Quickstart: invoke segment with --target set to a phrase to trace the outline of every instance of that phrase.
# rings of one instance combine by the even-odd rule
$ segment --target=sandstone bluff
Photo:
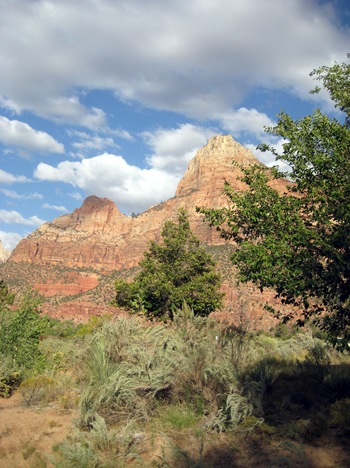
[[[9,258],[10,254],[11,253],[4,248],[2,243],[0,239],[0,264],[4,263]]]
[[[209,227],[195,211],[196,206],[211,207],[221,207],[226,205],[227,201],[222,192],[225,179],[237,190],[244,190],[246,186],[239,180],[240,170],[232,162],[245,166],[259,163],[251,152],[228,136],[217,136],[210,139],[189,163],[188,169],[179,183],[174,197],[161,204],[152,207],[136,217],[123,215],[111,200],[90,196],[71,214],[60,216],[50,223],[46,223],[20,242],[0,271],[0,276],[14,288],[22,288],[29,284],[35,287],[47,300],[44,308],[54,316],[85,319],[91,314],[112,311],[108,304],[113,294],[113,275],[119,272],[128,272],[137,266],[151,239],[159,241],[161,228],[166,220],[176,220],[178,209],[185,208],[188,212],[192,229],[201,241],[215,252],[224,271],[225,282],[223,287],[227,294],[224,314],[252,314],[262,322],[266,321],[262,315],[261,308],[262,296],[252,286],[236,287],[234,280],[234,273],[227,260],[229,247],[214,229]],[[280,180],[275,182],[277,189],[284,190],[286,181]]]

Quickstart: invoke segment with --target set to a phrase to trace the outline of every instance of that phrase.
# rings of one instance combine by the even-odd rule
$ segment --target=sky
[[[266,134],[263,128],[276,124],[278,112],[284,110],[294,118],[301,118],[319,108],[332,116],[332,106],[326,94],[310,95],[309,91],[317,85],[308,74],[316,67],[349,61],[350,45],[350,2],[345,0],[4,0],[0,1],[0,238],[5,248],[12,250],[20,240],[43,224],[74,210],[90,195],[110,198],[126,215],[143,212],[149,207],[174,196],[177,185],[194,155],[214,135],[231,134],[235,140],[251,149],[264,164],[273,165],[272,155],[256,151],[256,145],[265,142],[278,146],[282,143]]]

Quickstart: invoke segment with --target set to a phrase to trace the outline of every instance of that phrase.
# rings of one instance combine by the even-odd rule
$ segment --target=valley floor
[[[182,431],[165,430],[144,439],[144,447],[140,448],[141,459],[130,460],[126,466],[175,467],[206,467],[217,468],[239,467],[243,468],[270,467],[347,468],[350,464],[350,455],[341,444],[337,444],[336,440],[330,440],[329,436],[317,440],[317,444],[303,444],[288,440],[270,440],[256,434],[242,436],[235,434],[206,434],[205,439],[199,440],[198,435],[188,430]],[[16,392],[13,396],[7,399],[0,399],[0,468],[41,468],[53,466],[47,458],[48,454],[53,454],[57,445],[72,433],[74,419],[78,417],[78,410],[63,410],[53,406],[41,407],[26,407],[20,393]],[[152,444],[148,443],[152,437]]]

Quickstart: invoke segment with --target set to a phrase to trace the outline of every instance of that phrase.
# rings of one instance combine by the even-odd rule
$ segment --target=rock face
[[[182,197],[189,196],[194,192],[200,193],[202,199],[210,199],[214,196],[220,196],[226,179],[238,190],[244,189],[244,184],[236,178],[241,174],[239,169],[232,164],[236,163],[245,167],[254,164],[260,164],[251,152],[237,142],[230,136],[218,136],[210,139],[207,145],[197,152],[196,156],[190,161],[188,168],[184,176],[178,185],[176,192],[176,197]]]
[[[71,214],[61,216],[50,223],[46,223],[26,238],[22,240],[11,255],[11,262],[27,262],[39,265],[50,264],[81,268],[91,268],[106,273],[136,266],[147,247],[150,239],[159,239],[159,233],[166,220],[175,219],[179,208],[188,209],[192,228],[203,243],[218,244],[223,243],[215,231],[202,222],[202,217],[195,212],[195,206],[223,206],[226,202],[226,198],[222,196],[223,184],[226,179],[238,190],[244,189],[244,184],[238,180],[241,171],[231,163],[234,161],[245,166],[258,162],[251,152],[233,140],[231,136],[218,136],[210,139],[207,145],[201,149],[190,163],[187,171],[178,185],[175,197],[159,205],[152,207],[137,217],[133,218],[123,215],[111,200],[90,196],[84,201],[83,205]]]
[[[217,136],[210,139],[207,145],[201,149],[190,163],[185,175],[179,183],[174,197],[149,209],[135,218],[122,214],[111,200],[90,196],[84,201],[83,205],[71,214],[61,216],[50,223],[46,223],[20,242],[11,255],[7,263],[13,266],[22,264],[34,266],[37,273],[40,269],[40,280],[32,281],[38,291],[46,297],[51,297],[56,295],[71,296],[83,293],[95,287],[101,278],[114,272],[126,270],[136,266],[147,248],[151,239],[158,241],[165,221],[176,219],[178,210],[184,207],[188,212],[192,230],[203,243],[214,246],[224,245],[225,241],[220,238],[216,230],[203,223],[203,217],[195,212],[196,206],[211,207],[222,207],[228,203],[222,192],[225,179],[237,190],[245,190],[245,185],[238,179],[241,175],[240,169],[233,162],[246,166],[253,164],[260,164],[249,150],[233,140],[231,136]],[[78,270],[71,276],[61,273],[61,280],[57,281],[60,269],[68,268]],[[55,279],[45,272],[48,265],[55,268]],[[282,191],[285,187],[285,181],[276,181]],[[11,278],[10,267],[2,276]],[[84,314],[89,315],[84,308]]]
[[[10,256],[10,252],[4,248],[2,243],[0,239],[0,264],[5,263]]]

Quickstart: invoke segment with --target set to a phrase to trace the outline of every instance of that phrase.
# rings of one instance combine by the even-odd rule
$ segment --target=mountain
[[[228,178],[237,189],[242,189],[242,183],[237,180],[240,170],[232,165],[233,160],[246,165],[258,162],[251,153],[228,136],[213,137],[204,148],[200,150],[191,162],[183,178],[179,183],[174,198],[153,207],[134,218],[122,214],[112,201],[91,196],[84,201],[83,205],[71,214],[61,216],[50,223],[46,223],[20,242],[11,257],[11,262],[26,262],[39,265],[56,265],[63,264],[70,267],[91,268],[107,273],[136,266],[150,239],[158,239],[161,228],[166,220],[175,218],[178,210],[185,207],[189,212],[194,231],[204,243],[222,243],[214,231],[202,223],[202,217],[195,213],[195,206],[207,206],[222,205],[227,201],[222,196],[224,180]]]
[[[0,239],[0,264],[5,263],[9,257],[10,256],[10,252],[4,248],[2,243]]]
[[[108,304],[113,295],[113,278],[117,273],[127,277],[132,275],[151,239],[159,242],[161,230],[166,220],[176,220],[178,210],[183,207],[188,211],[191,227],[197,236],[219,260],[225,277],[224,289],[227,293],[226,313],[248,308],[244,305],[249,295],[249,308],[262,309],[256,305],[263,298],[253,286],[242,286],[240,290],[235,284],[235,275],[229,260],[229,256],[232,246],[221,239],[216,230],[203,221],[203,216],[195,212],[196,206],[211,207],[221,207],[227,205],[227,199],[222,193],[225,179],[237,190],[244,190],[246,185],[239,180],[242,171],[233,162],[246,166],[259,163],[252,153],[229,136],[217,136],[210,139],[189,163],[188,169],[179,183],[174,197],[145,211],[136,217],[123,215],[111,200],[90,196],[71,214],[60,216],[50,223],[44,224],[20,242],[0,271],[0,275],[15,289],[22,290],[28,284],[33,285],[47,300],[46,309],[53,315],[60,316],[85,317],[102,311],[111,311]],[[277,189],[284,190],[287,182],[280,180],[275,182]]]

